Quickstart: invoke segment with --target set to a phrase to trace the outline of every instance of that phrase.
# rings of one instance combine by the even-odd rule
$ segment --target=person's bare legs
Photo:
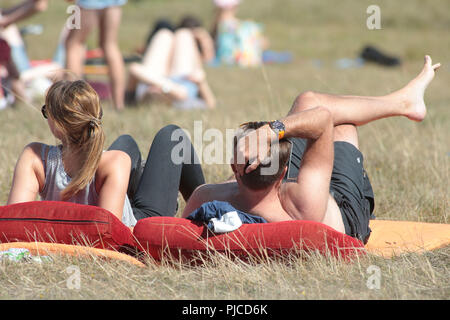
[[[203,62],[194,36],[191,30],[187,29],[180,29],[175,34],[175,44],[171,69],[170,74],[174,77],[185,77],[198,85],[200,98],[203,98],[209,108],[215,108],[216,104],[216,99],[206,79],[206,74],[203,68]]]
[[[425,90],[433,78],[436,70],[440,67],[440,64],[433,65],[430,57],[426,55],[424,66],[420,74],[401,89],[385,96],[377,97],[345,96],[332,95],[312,92],[306,92],[298,96],[294,103],[290,113],[304,110],[318,106],[322,106],[330,110],[333,116],[334,125],[351,124],[359,126],[379,119],[396,116],[405,116],[412,120],[417,121],[423,120],[426,114],[426,107],[423,99]]]
[[[171,30],[165,29],[161,29],[153,36],[152,40],[146,49],[142,60],[142,64],[147,68],[152,71],[152,73],[163,76],[168,76],[172,57],[173,53],[175,36]]]
[[[152,39],[145,52],[141,63],[134,63],[130,65],[130,73],[127,85],[127,93],[134,94],[139,80],[136,75],[143,73],[151,73],[158,76],[168,77],[169,71],[169,67],[173,51],[174,41],[174,36],[173,32],[167,29],[162,29],[157,32]]]
[[[202,79],[204,75],[202,64],[201,56],[194,37],[192,33],[189,29],[178,29],[175,34],[175,42],[172,63],[170,71],[170,76],[179,77],[188,77],[192,76],[197,79],[197,78]]]
[[[108,66],[110,82],[112,91],[112,98],[114,106],[118,110],[122,110],[124,107],[125,81],[125,68],[123,58],[118,43],[118,36],[122,13],[121,7],[117,6],[115,7],[109,7],[101,10],[99,20],[100,18],[100,45],[103,50],[106,62]]]
[[[186,70],[191,73],[192,66],[180,62],[183,53],[187,57],[191,57],[191,49],[189,46],[185,47],[179,47],[186,42],[179,42],[180,34],[178,30],[175,35],[169,30],[164,29],[157,32],[152,40],[147,50],[143,59],[143,63],[134,63],[129,66],[130,74],[135,79],[134,82],[140,81],[153,86],[152,91],[152,95],[171,100],[183,100],[187,98],[188,93],[185,87],[171,80],[170,77],[175,76],[188,76],[191,74],[185,74]],[[128,90],[133,84],[129,82]],[[174,68],[174,59],[176,68]]]
[[[31,103],[30,97],[26,94],[25,85],[21,78],[19,73],[14,63],[11,58],[6,65],[6,70],[7,68],[8,75],[11,80],[11,90],[14,95],[16,99],[16,102],[19,100],[24,103],[29,104]]]
[[[83,74],[83,69],[85,54],[85,43],[90,33],[97,24],[98,26],[98,12],[95,10],[91,10],[81,9],[81,22],[80,29],[72,29],[70,30],[66,40],[66,68],[79,78],[81,78]]]

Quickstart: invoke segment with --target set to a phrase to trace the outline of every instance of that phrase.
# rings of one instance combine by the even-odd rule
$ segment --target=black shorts
[[[330,185],[330,193],[334,198],[341,212],[346,234],[356,238],[366,243],[370,235],[369,220],[376,218],[373,214],[374,206],[374,196],[371,184],[363,165],[363,155],[356,147],[349,143],[339,141],[334,143],[334,162]],[[295,138],[291,139],[292,145],[292,149],[287,172],[285,179],[296,179],[298,175],[301,160],[306,147],[306,140]]]

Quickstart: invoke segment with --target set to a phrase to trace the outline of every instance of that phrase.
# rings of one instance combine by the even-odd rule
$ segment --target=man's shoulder
[[[225,182],[227,183],[209,184],[205,184],[198,186],[190,197],[186,205],[185,211],[182,216],[191,212],[191,211],[200,207],[203,203],[210,202],[215,200],[220,201],[229,201],[236,189],[236,185],[231,182]]]
[[[211,200],[219,200],[216,198],[221,198],[227,195],[231,192],[238,189],[236,188],[238,187],[236,182],[222,182],[224,183],[208,184],[204,184],[196,188],[195,193],[198,196],[204,198],[215,198]]]

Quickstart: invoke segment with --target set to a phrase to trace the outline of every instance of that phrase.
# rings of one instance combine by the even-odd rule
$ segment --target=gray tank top
[[[65,171],[62,159],[62,153],[61,146],[51,146],[43,145],[41,152],[41,157],[44,165],[45,175],[45,186],[40,194],[41,200],[54,201],[60,201],[60,194],[69,184],[71,180],[70,176]],[[98,206],[98,195],[95,189],[95,175],[93,180],[87,185],[85,189],[81,191],[67,201],[70,202],[87,205]],[[137,221],[134,216],[128,196],[126,196],[123,210],[122,221],[125,225],[131,227],[136,225]],[[45,156],[47,148],[48,150],[47,156]]]

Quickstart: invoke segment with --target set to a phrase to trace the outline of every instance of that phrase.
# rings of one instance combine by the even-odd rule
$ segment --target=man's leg
[[[337,95],[333,95],[311,92],[306,92],[298,96],[293,105],[290,113],[297,112],[318,106],[322,106],[330,110],[333,116],[334,125],[352,124],[358,126],[380,119],[395,116],[405,116],[412,120],[417,121],[423,120],[426,114],[426,107],[423,99],[426,88],[433,78],[436,70],[441,64],[432,65],[431,57],[426,56],[424,66],[420,74],[401,89],[385,96],[376,97],[372,97]]]

